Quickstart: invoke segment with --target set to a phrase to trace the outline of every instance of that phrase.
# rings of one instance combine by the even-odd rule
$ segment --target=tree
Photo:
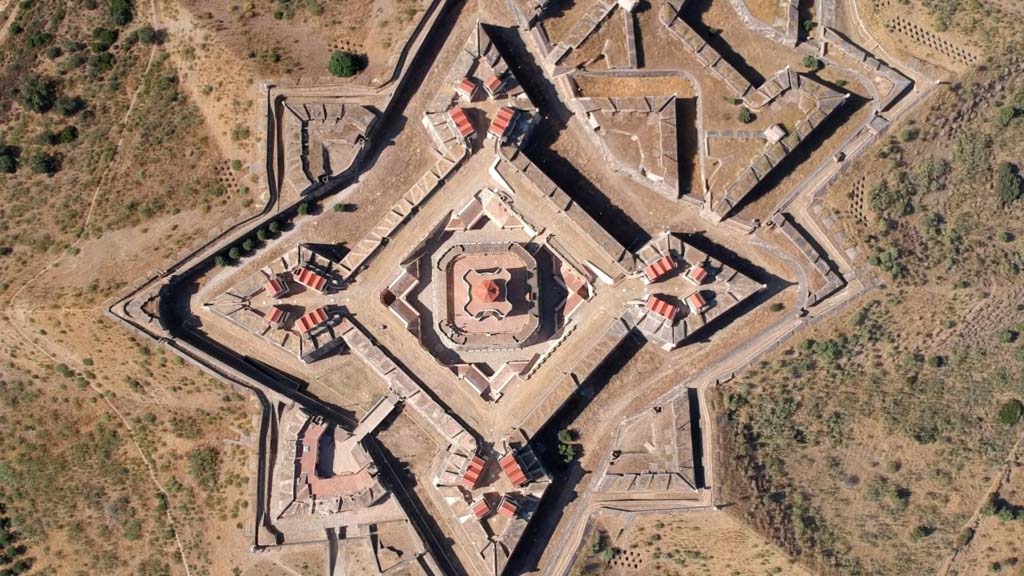
[[[236,246],[232,246],[228,252],[228,257],[233,261],[237,261],[241,256],[240,249]]]
[[[83,98],[79,96],[72,97],[62,96],[56,100],[56,102],[53,109],[64,116],[68,117],[72,116],[85,109],[86,104]]]
[[[1019,399],[1011,399],[1003,404],[1000,408],[998,415],[998,419],[1002,424],[1010,426],[1015,425],[1021,418],[1023,412],[1024,414],[1024,406]]]
[[[270,235],[266,228],[260,228],[257,232],[257,238],[261,241],[266,241],[269,239]]]
[[[119,26],[124,26],[130,23],[133,19],[133,10],[131,0],[109,0],[109,12],[110,20],[115,24]]]
[[[20,148],[14,146],[0,145],[0,173],[12,174],[16,172],[18,167],[18,161],[21,153]]]
[[[214,264],[219,267],[223,267],[228,265],[228,261],[226,257],[222,254],[215,255]]]
[[[26,108],[34,112],[42,114],[48,111],[52,108],[58,92],[56,82],[51,79],[40,76],[33,75],[28,77],[22,85],[19,92],[19,103]]]
[[[56,155],[44,153],[38,153],[33,156],[30,161],[30,167],[34,173],[52,175],[57,173],[60,169],[60,160]]]
[[[255,244],[252,238],[246,238],[242,244],[242,250],[247,253],[253,251]]]
[[[164,32],[156,30],[151,26],[147,25],[139,29],[137,33],[140,42],[146,45],[163,44],[164,40]]]
[[[268,225],[268,229],[271,235],[277,235],[280,230],[280,224],[276,221],[271,221]]]
[[[303,216],[308,215],[311,211],[312,208],[310,202],[303,202],[299,204],[297,211],[298,215]]]
[[[741,107],[739,110],[738,118],[740,122],[744,124],[748,124],[754,121],[755,117],[753,113],[749,109],[745,107]]]
[[[92,33],[92,41],[91,48],[94,53],[99,53],[107,51],[118,39],[119,33],[116,29],[111,29],[100,27],[96,27]]]
[[[821,60],[812,55],[807,55],[802,59],[802,63],[804,67],[811,71],[815,71],[819,70],[824,66]]]
[[[1022,180],[1017,166],[1008,162],[1001,162],[998,168],[997,189],[1000,202],[1003,207],[1007,206],[1022,197]]]
[[[337,50],[332,55],[329,62],[328,67],[329,72],[334,76],[346,78],[351,77],[358,73],[364,66],[360,56],[352,52]]]
[[[1017,339],[1018,335],[1015,331],[1007,329],[1000,332],[999,337],[1000,342],[1005,343],[1012,343]]]
[[[57,135],[57,139],[59,143],[70,143],[76,140],[78,136],[78,131],[76,126],[72,125],[68,125],[60,131]]]

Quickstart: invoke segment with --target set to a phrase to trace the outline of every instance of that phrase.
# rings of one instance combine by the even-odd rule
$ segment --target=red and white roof
[[[516,110],[512,108],[502,106],[498,111],[489,128],[488,133],[499,139],[503,137],[510,126],[516,114]]]
[[[666,255],[656,261],[644,269],[644,272],[649,282],[653,282],[676,268],[676,261],[670,256]]]
[[[527,478],[520,466],[513,453],[510,453],[500,459],[499,463],[503,471],[512,483],[517,486],[524,486],[527,482]]]
[[[455,107],[449,113],[449,115],[462,137],[466,138],[470,136],[474,133],[474,129],[466,114],[465,110],[460,107]]]
[[[280,324],[284,320],[285,314],[284,310],[278,306],[272,306],[267,313],[265,317],[268,323],[273,324]]]
[[[491,511],[490,505],[488,503],[485,498],[480,498],[471,504],[471,509],[474,515],[479,519],[483,519],[490,515]]]
[[[467,99],[471,99],[477,87],[476,82],[472,78],[466,77],[461,80],[456,89],[458,93]]]
[[[327,283],[327,279],[323,276],[306,267],[301,267],[294,271],[293,276],[297,282],[319,292],[322,292]]]
[[[687,278],[696,284],[701,284],[707,276],[708,274],[707,270],[702,266],[698,265],[694,265],[687,271],[686,276]]]
[[[518,504],[506,494],[501,501],[498,508],[498,513],[503,516],[510,517],[514,517],[518,511]]]
[[[492,75],[484,84],[484,88],[492,97],[499,92],[503,84],[503,79],[496,75]]]
[[[273,298],[278,298],[284,295],[288,290],[288,286],[280,277],[275,276],[267,282],[265,289],[267,293]]]
[[[652,295],[647,298],[646,305],[647,309],[654,313],[663,317],[670,321],[674,319],[678,311],[677,307],[654,295]]]
[[[483,459],[478,456],[474,456],[470,461],[469,465],[462,479],[462,486],[469,490],[473,490],[476,486],[477,483],[484,468],[485,462]]]
[[[686,302],[692,314],[696,314],[703,310],[707,305],[705,299],[698,293],[694,293],[686,298]]]
[[[327,320],[328,316],[325,309],[321,307],[302,316],[296,323],[297,330],[301,333],[305,333],[309,331],[313,328],[322,324]]]

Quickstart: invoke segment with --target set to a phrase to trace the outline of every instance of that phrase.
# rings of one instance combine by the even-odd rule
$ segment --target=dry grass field
[[[999,414],[1006,403],[1024,398],[1024,293],[1020,288],[1024,252],[1019,178],[1000,176],[1000,171],[1016,174],[1024,152],[1024,85],[1020,81],[1020,43],[990,42],[982,35],[974,45],[991,47],[984,66],[941,88],[891,132],[892,136],[854,166],[826,198],[851,244],[858,246],[879,280],[880,288],[721,388],[718,409],[730,418],[720,437],[725,449],[722,458],[730,513],[744,519],[815,570],[832,574],[895,574],[1019,572],[1019,532],[984,506],[1006,467],[1016,470],[1023,423],[1005,423]],[[974,34],[992,23],[991,12],[971,14],[961,5],[948,22],[956,34]],[[1013,512],[1020,503],[1011,478],[1002,504]]]
[[[722,512],[689,512],[663,516],[601,515],[594,520],[590,541],[581,551],[572,573],[580,576],[590,574],[623,575],[654,574],[685,576],[690,575],[766,575],[805,576],[809,573],[788,559],[785,554],[735,518]]]

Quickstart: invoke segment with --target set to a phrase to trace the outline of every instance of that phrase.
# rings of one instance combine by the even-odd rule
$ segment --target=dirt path
[[[45,266],[41,267],[39,272],[20,286],[13,294],[4,309],[13,320],[9,325],[21,341],[30,343],[43,355],[53,362],[62,361],[81,370],[85,369],[81,362],[66,351],[49,350],[26,334],[19,326],[29,326],[33,307],[16,308],[18,297],[51,269],[59,265],[71,251],[65,250],[54,260]],[[120,134],[111,159],[100,175],[99,182],[93,192],[88,209],[81,224],[81,229],[86,229],[91,221],[99,195],[107,181],[108,176],[116,163],[127,132],[126,128],[144,84],[141,80],[133,95],[119,126]],[[135,449],[146,468],[151,481],[160,493],[170,501],[170,496],[156,475],[154,464],[145,454],[132,425],[112,401],[91,380],[87,383],[92,390],[106,405],[126,429]],[[177,531],[174,529],[174,537],[186,576],[192,576],[186,556],[183,544]],[[158,46],[152,45],[143,76],[149,73],[158,51]],[[155,0],[150,0],[151,12],[150,19],[154,27],[160,23]],[[0,32],[0,43],[5,36],[17,10],[14,10]],[[174,528],[175,522],[169,506],[166,512],[167,524]],[[69,248],[74,248],[83,241],[83,237],[78,237]]]
[[[1021,435],[1006,456],[1002,466],[1000,472],[992,482],[990,487],[976,507],[970,518],[961,529],[961,533],[967,529],[976,530],[981,520],[982,510],[988,502],[990,495],[1000,491],[1004,483],[1009,479],[1013,465],[1021,456],[1024,451],[1024,435]],[[956,546],[943,563],[938,573],[939,576],[947,576],[956,559],[966,546],[970,544],[970,540]]]

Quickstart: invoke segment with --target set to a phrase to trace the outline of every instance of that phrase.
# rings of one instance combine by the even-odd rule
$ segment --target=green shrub
[[[115,29],[111,29],[98,27],[93,30],[91,38],[92,39],[91,48],[94,53],[99,53],[107,51],[118,39],[120,33]]]
[[[823,66],[822,61],[816,57],[812,55],[806,55],[802,60],[802,65],[806,68],[811,71],[816,71],[820,70]]]
[[[1024,413],[1024,406],[1019,399],[1011,399],[1004,403],[999,409],[998,418],[999,422],[1005,425],[1011,426],[1017,423],[1021,418],[1022,413]]]
[[[30,168],[34,173],[52,175],[57,173],[60,169],[60,160],[56,155],[44,153],[37,153],[30,159]]]
[[[917,140],[920,134],[920,129],[916,127],[908,127],[901,132],[901,139],[905,142],[911,142]]]
[[[32,75],[24,81],[19,90],[19,103],[27,109],[40,114],[44,113],[50,110],[53,106],[58,94],[57,83],[53,80],[42,76]]]
[[[299,204],[297,211],[298,215],[303,216],[308,215],[311,211],[312,208],[310,202],[303,202]]]
[[[364,66],[362,59],[359,55],[347,51],[337,50],[332,55],[328,64],[328,70],[334,76],[346,78],[351,77],[358,73]]]
[[[111,21],[118,26],[125,26],[133,21],[134,14],[131,0],[109,0],[109,16]]]
[[[741,107],[739,110],[738,117],[739,121],[744,124],[748,124],[754,121],[755,117],[753,113],[749,109],[745,107]]]
[[[333,207],[334,212],[353,212],[357,209],[356,204],[352,203],[336,203]]]
[[[1000,108],[997,120],[997,123],[1002,127],[1007,127],[1014,119],[1018,114],[1018,110],[1013,106],[1008,105]]]
[[[997,189],[1000,202],[1004,207],[1012,203],[1021,198],[1022,194],[1022,180],[1017,166],[1007,162],[1003,162],[998,166]]]
[[[69,117],[74,115],[85,109],[86,105],[84,99],[78,96],[72,97],[62,96],[57,99],[54,106],[54,110],[64,116]]]
[[[1015,331],[1007,329],[1000,332],[999,337],[1000,342],[1005,343],[1012,343],[1017,339],[1018,335]]]
[[[769,310],[773,312],[778,312],[782,311],[785,307],[783,303],[779,302],[774,302],[776,303],[773,303],[769,306]]]
[[[216,266],[221,267],[227,266],[229,262],[223,254],[219,254],[215,256],[214,262]]]
[[[164,40],[164,35],[162,31],[156,31],[153,27],[146,25],[139,29],[137,33],[138,38],[141,43],[147,45],[162,44]]]
[[[220,454],[216,448],[208,446],[194,449],[188,453],[189,470],[190,474],[199,486],[206,491],[212,491],[217,488],[219,480]]]

